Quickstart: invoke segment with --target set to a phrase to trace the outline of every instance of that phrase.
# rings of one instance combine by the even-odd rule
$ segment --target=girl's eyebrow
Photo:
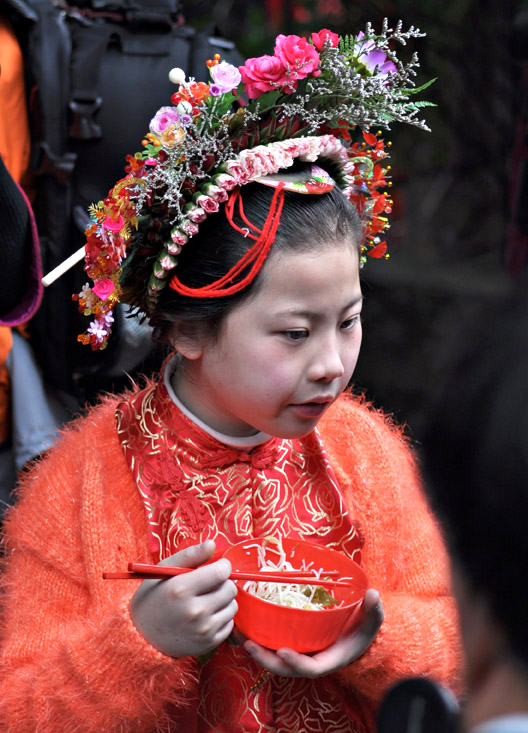
[[[319,312],[312,311],[308,309],[304,309],[292,307],[272,314],[276,317],[287,317],[294,316],[308,318],[315,318],[320,316]],[[364,300],[364,296],[362,295],[357,296],[352,299],[344,306],[343,311],[345,311],[355,306]]]

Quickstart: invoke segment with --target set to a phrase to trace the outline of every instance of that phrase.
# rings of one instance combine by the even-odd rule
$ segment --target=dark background
[[[378,29],[384,17],[418,27],[428,35],[397,51],[402,59],[417,50],[422,64],[417,83],[436,77],[438,81],[422,95],[438,106],[423,111],[431,132],[396,125],[384,138],[393,141],[391,159],[395,205],[388,240],[391,256],[390,261],[368,261],[364,271],[364,342],[354,381],[377,404],[408,425],[411,435],[419,441],[429,402],[442,375],[455,328],[478,298],[502,292],[526,270],[527,248],[528,185],[523,175],[526,153],[524,121],[527,105],[528,3],[510,0],[354,0],[286,0],[195,0],[184,5],[186,19],[197,26],[214,20],[222,33],[233,40],[246,58],[272,52],[276,33],[307,35],[324,27],[340,33],[357,33],[369,20]]]

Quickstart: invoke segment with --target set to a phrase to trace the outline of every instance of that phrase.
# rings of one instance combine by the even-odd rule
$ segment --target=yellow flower
[[[183,127],[174,125],[170,125],[160,133],[159,137],[163,146],[167,149],[171,149],[182,143],[187,133]]]

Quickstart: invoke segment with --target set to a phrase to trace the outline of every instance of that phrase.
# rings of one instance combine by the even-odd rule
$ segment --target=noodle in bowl
[[[264,537],[245,540],[227,549],[224,554],[230,561],[234,570],[244,572],[298,570],[315,570],[314,578],[325,578],[325,572],[338,571],[340,580],[347,580],[351,587],[335,587],[326,591],[317,584],[317,580],[307,580],[305,585],[290,583],[281,584],[250,581],[238,584],[238,611],[234,619],[237,627],[244,635],[263,646],[276,650],[285,646],[302,653],[319,651],[331,645],[339,636],[352,630],[358,623],[361,604],[368,586],[367,578],[361,567],[350,558],[335,550],[299,539],[283,538],[279,540]]]

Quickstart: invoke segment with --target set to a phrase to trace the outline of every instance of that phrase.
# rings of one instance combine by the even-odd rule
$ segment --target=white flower
[[[171,69],[169,73],[169,79],[172,83],[180,85],[184,83],[186,78],[186,73],[180,68],[176,67]]]

